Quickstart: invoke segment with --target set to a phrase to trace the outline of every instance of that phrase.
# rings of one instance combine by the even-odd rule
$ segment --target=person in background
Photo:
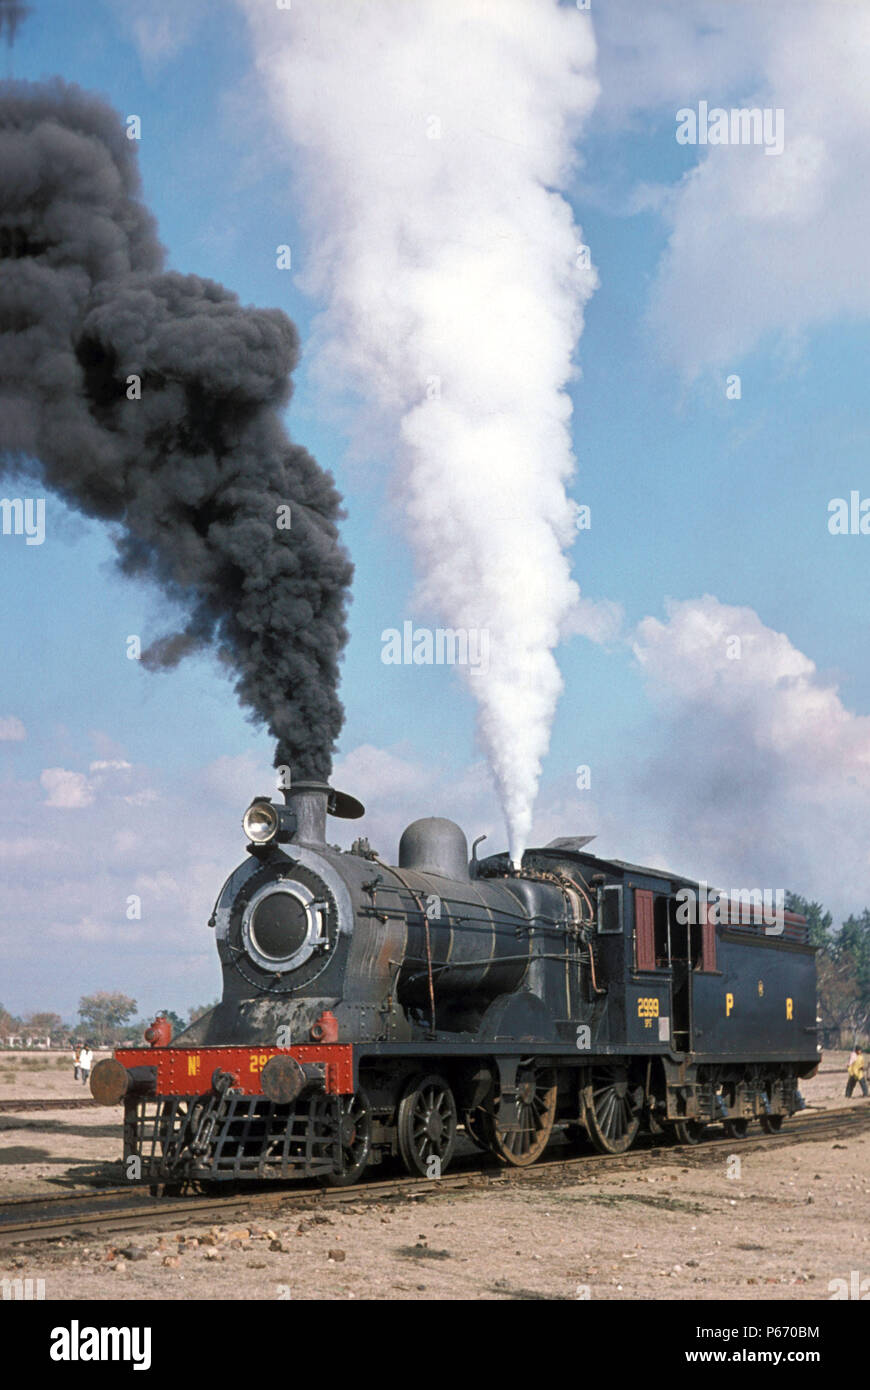
[[[80,1045],[76,1042],[73,1051],[74,1077],[75,1081],[80,1080]]]
[[[849,1061],[845,1094],[847,1098],[851,1097],[856,1084],[860,1085],[864,1097],[866,1098],[868,1094],[867,1082],[865,1078],[865,1060],[861,1047],[856,1045],[851,1054]]]
[[[88,1084],[93,1058],[93,1054],[90,1043],[88,1041],[81,1050],[79,1059],[82,1081],[84,1085]]]

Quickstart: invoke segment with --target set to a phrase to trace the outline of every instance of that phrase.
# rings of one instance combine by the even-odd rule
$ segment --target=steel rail
[[[429,1198],[441,1192],[490,1189],[516,1182],[569,1181],[601,1173],[618,1172],[676,1161],[682,1166],[702,1167],[721,1160],[722,1145],[745,1152],[779,1148],[833,1136],[842,1137],[865,1131],[870,1123],[870,1110],[842,1107],[835,1110],[800,1114],[794,1127],[769,1136],[760,1131],[736,1141],[718,1133],[697,1145],[657,1144],[635,1148],[623,1155],[587,1154],[551,1157],[524,1168],[491,1165],[481,1168],[479,1157],[470,1154],[467,1167],[432,1180],[409,1177],[370,1179],[343,1189],[302,1186],[236,1191],[227,1196],[143,1197],[141,1191],[115,1187],[106,1190],[12,1198],[0,1204],[0,1248],[68,1237],[97,1236],[145,1228],[168,1229],[241,1216],[280,1219],[284,1211],[302,1211],[351,1203],[376,1203],[384,1200]]]
[[[90,1096],[84,1097],[80,1096],[68,1099],[54,1098],[29,1098],[20,1100],[0,1099],[0,1113],[23,1113],[29,1111],[95,1108],[99,1103]]]

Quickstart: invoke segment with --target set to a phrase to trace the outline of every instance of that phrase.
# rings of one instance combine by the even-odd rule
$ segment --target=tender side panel
[[[799,1059],[815,1054],[816,1034],[816,973],[813,949],[768,937],[737,933],[726,928],[719,931],[717,958],[718,971],[715,975],[695,974],[692,979],[695,1050],[697,1054],[742,1055],[762,1059],[775,1056]]]

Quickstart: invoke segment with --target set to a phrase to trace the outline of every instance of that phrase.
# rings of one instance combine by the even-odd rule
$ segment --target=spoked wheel
[[[490,1150],[501,1162],[514,1166],[529,1166],[537,1160],[545,1149],[551,1134],[556,1112],[558,1090],[554,1074],[531,1065],[518,1068],[516,1078],[516,1128],[504,1121],[500,1125],[498,1113],[486,1115],[486,1131]]]
[[[702,1122],[695,1119],[687,1119],[675,1122],[673,1131],[676,1142],[685,1145],[693,1146],[699,1143],[706,1127]]]
[[[723,1122],[724,1129],[727,1137],[734,1140],[740,1140],[746,1137],[748,1131],[749,1123],[748,1118],[742,1117],[737,1117],[733,1118],[726,1118]]]
[[[640,1127],[640,1099],[637,1094],[638,1088],[631,1085],[625,1067],[603,1066],[592,1069],[591,1082],[584,1090],[585,1120],[590,1139],[598,1152],[616,1154],[626,1152],[635,1140]]]
[[[486,1122],[484,1114],[479,1110],[465,1111],[463,1118],[464,1129],[468,1137],[479,1150],[486,1151],[490,1148],[486,1135]]]
[[[398,1142],[400,1154],[407,1171],[415,1176],[438,1177],[446,1170],[454,1152],[457,1129],[457,1110],[451,1089],[443,1077],[436,1075],[413,1077],[407,1084],[398,1108]]]
[[[760,1117],[760,1122],[763,1132],[770,1134],[775,1134],[780,1132],[785,1118],[782,1114],[765,1114]]]
[[[372,1123],[370,1105],[365,1092],[360,1090],[352,1095],[339,1097],[339,1124],[341,1143],[341,1168],[323,1177],[320,1182],[330,1187],[343,1187],[351,1185],[359,1181],[370,1159]]]

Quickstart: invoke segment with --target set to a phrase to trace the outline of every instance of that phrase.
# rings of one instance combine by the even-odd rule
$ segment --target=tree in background
[[[189,1019],[188,1027],[205,1014],[209,1012],[219,1004],[221,1000],[216,1000],[211,1003],[198,1006],[191,1006],[188,1011]]]
[[[870,1023],[870,909],[865,908],[859,917],[850,914],[835,937],[833,948],[833,959],[841,974],[845,974],[850,982],[850,991],[854,996],[848,1001],[844,1000],[842,1021],[845,1031],[852,1035],[850,1041],[860,1041],[864,1036]]]
[[[50,1036],[54,1040],[58,1039],[68,1031],[60,1015],[53,1012],[37,1012],[28,1016],[24,1022],[23,1029],[24,1034],[36,1037]]]
[[[818,995],[825,1046],[851,1046],[865,1037],[870,1021],[870,909],[865,908],[859,917],[849,916],[837,932],[832,931],[833,917],[818,903],[812,902],[789,892],[786,896],[786,908],[804,915],[807,919],[811,943],[819,948],[817,957]]]
[[[136,1001],[119,992],[98,991],[94,995],[81,997],[78,1011],[82,1024],[75,1030],[78,1036],[87,1036],[100,1043],[116,1041],[124,1030],[126,1025],[135,1014],[137,1007]]]
[[[820,952],[817,958],[819,1008],[821,1014],[823,1041],[826,1046],[840,1046],[851,1042],[854,1029],[849,1026],[859,1010],[860,1001],[857,984],[848,961],[838,956],[832,945],[828,951]]]
[[[20,1031],[21,1025],[20,1020],[14,1016],[0,1003],[0,1041],[4,1040],[8,1034],[17,1035]]]

